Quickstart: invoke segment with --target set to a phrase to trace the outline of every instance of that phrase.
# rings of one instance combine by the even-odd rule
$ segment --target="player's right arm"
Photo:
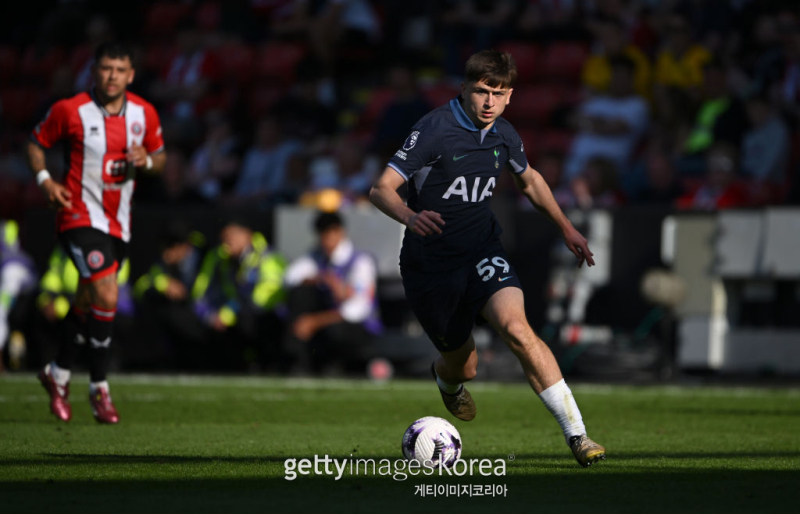
[[[72,207],[71,198],[71,193],[61,184],[52,179],[46,169],[46,162],[44,149],[36,143],[29,141],[27,149],[28,162],[32,172],[50,205],[58,209],[63,208],[69,209]]]
[[[61,184],[53,180],[46,168],[45,148],[49,148],[58,141],[65,137],[67,132],[67,107],[64,101],[59,101],[50,109],[44,119],[35,127],[27,147],[27,155],[30,168],[36,179],[37,183],[43,191],[49,203],[56,208],[71,208],[71,193]]]
[[[413,232],[421,236],[443,233],[440,227],[445,223],[440,214],[436,212],[424,210],[418,213],[406,206],[402,198],[397,192],[398,188],[405,183],[405,179],[393,167],[387,167],[371,188],[369,196],[370,200],[379,210],[400,223],[405,225]]]

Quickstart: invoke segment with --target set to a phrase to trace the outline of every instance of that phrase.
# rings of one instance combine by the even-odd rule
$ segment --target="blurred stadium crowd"
[[[318,191],[331,187],[343,193],[345,203],[361,201],[371,182],[420,116],[458,94],[462,64],[471,52],[492,46],[513,53],[519,68],[519,78],[507,117],[522,134],[529,160],[545,175],[563,206],[612,206],[628,203],[674,203],[677,207],[711,209],[798,201],[796,173],[800,82],[800,13],[796,2],[732,0],[496,0],[492,1],[244,0],[236,1],[134,2],[121,14],[98,2],[56,2],[32,16],[6,16],[0,36],[2,135],[0,145],[1,217],[17,217],[25,207],[43,203],[20,153],[31,128],[54,101],[90,87],[91,54],[97,43],[116,36],[132,41],[138,47],[137,76],[131,89],[153,102],[161,114],[170,161],[163,178],[141,182],[136,201],[270,206],[282,202],[314,203]],[[510,181],[500,185],[512,195]]]
[[[371,183],[420,117],[459,94],[463,62],[472,52],[493,47],[513,54],[520,74],[506,115],[522,136],[529,161],[545,177],[563,208],[610,208],[631,204],[655,204],[702,210],[800,203],[800,186],[800,5],[789,0],[493,0],[381,2],[366,0],[133,1],[122,11],[102,2],[80,1],[15,6],[15,14],[0,21],[0,219],[22,219],[26,210],[46,203],[25,163],[23,149],[30,132],[53,102],[91,87],[90,68],[94,47],[108,39],[130,40],[137,50],[136,77],[131,89],[155,104],[161,117],[169,159],[163,177],[140,177],[135,201],[139,203],[268,209],[283,203],[328,209],[364,202]],[[204,246],[187,231],[165,236],[163,252],[180,243],[184,258]],[[165,284],[152,274],[130,278],[131,295],[149,288],[166,295]],[[494,192],[495,200],[523,203],[506,176]],[[40,283],[44,293],[63,257],[54,255]],[[49,169],[57,178],[64,169],[58,148],[48,156]],[[39,297],[41,311],[55,320],[59,306]],[[187,296],[195,285],[196,274],[183,280]],[[204,254],[197,253],[195,265],[198,270]],[[159,265],[170,265],[164,252]]]

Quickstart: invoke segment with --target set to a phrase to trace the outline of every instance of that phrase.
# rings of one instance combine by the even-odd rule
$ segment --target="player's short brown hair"
[[[465,77],[468,82],[485,82],[489,87],[508,88],[513,86],[517,77],[517,70],[515,62],[510,53],[502,52],[494,50],[485,50],[471,56],[466,63]]]

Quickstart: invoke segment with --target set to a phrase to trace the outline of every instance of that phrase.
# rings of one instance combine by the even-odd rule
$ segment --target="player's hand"
[[[72,194],[66,187],[51,179],[47,179],[40,185],[51,207],[58,209],[64,208],[71,209],[73,204],[71,202]]]
[[[575,255],[578,260],[578,267],[582,267],[584,261],[587,262],[588,266],[594,266],[593,253],[589,250],[587,241],[585,237],[573,227],[570,226],[564,233],[563,235],[565,243],[569,250]]]
[[[140,145],[134,144],[128,148],[126,154],[126,158],[128,162],[133,164],[137,168],[141,167],[145,167],[147,162],[148,153],[144,147]]]
[[[445,223],[443,219],[439,213],[432,211],[422,211],[411,216],[407,223],[408,228],[413,232],[421,236],[425,236],[435,234],[441,234],[442,232],[441,228]]]
[[[169,300],[176,301],[180,301],[186,298],[187,294],[186,288],[183,283],[171,277],[168,282],[164,294]]]
[[[312,314],[306,314],[298,317],[292,325],[292,334],[298,339],[304,342],[310,340],[318,330],[316,320]]]

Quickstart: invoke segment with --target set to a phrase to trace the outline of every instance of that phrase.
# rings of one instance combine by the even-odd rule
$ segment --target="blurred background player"
[[[91,90],[55,103],[33,132],[28,147],[29,165],[47,199],[58,211],[56,224],[60,242],[81,274],[75,301],[65,319],[68,328],[55,360],[40,371],[39,378],[50,396],[50,410],[61,420],[68,421],[72,416],[68,400],[70,374],[80,334],[84,334],[90,346],[90,386],[89,397],[95,419],[102,423],[118,423],[119,416],[110,396],[107,376],[108,360],[118,296],[117,273],[127,254],[127,246],[130,239],[130,212],[136,171],[158,172],[163,169],[166,158],[158,115],[153,106],[138,96],[126,91],[135,76],[131,50],[119,43],[107,43],[97,47],[93,69],[95,85]],[[63,184],[55,181],[47,171],[44,150],[63,140],[68,143],[70,165]]]
[[[9,362],[12,368],[17,368],[25,351],[25,339],[21,332],[11,330],[11,323],[12,311],[21,295],[30,290],[35,283],[35,272],[31,259],[21,248],[19,242],[19,228],[16,222],[11,220],[0,220],[0,372],[4,370],[3,359],[3,352],[7,342],[11,341],[9,352]]]
[[[393,156],[369,195],[374,204],[390,217],[407,226],[399,261],[407,300],[440,355],[430,367],[448,411],[463,421],[471,421],[476,415],[475,403],[463,384],[476,376],[478,358],[472,331],[475,321],[488,321],[503,338],[521,364],[529,384],[561,426],[567,443],[583,468],[605,457],[605,449],[588,438],[578,407],[549,347],[536,335],[526,319],[521,283],[508,261],[499,237],[502,230],[488,204],[502,165],[512,172],[517,187],[534,207],[546,214],[560,229],[564,242],[581,264],[595,265],[586,241],[561,211],[544,179],[528,163],[521,139],[510,123],[500,117],[511,100],[517,69],[511,54],[485,50],[468,58],[461,95],[420,119],[400,150]],[[396,191],[408,181],[410,194],[407,206]]]
[[[244,221],[231,221],[220,232],[220,245],[209,250],[203,260],[191,291],[196,313],[215,333],[211,343],[217,347],[214,351],[230,367],[240,367],[243,356],[249,365],[254,365],[257,359],[263,367],[280,360],[281,322],[277,310],[284,300],[283,280],[286,264],[282,256],[271,249],[265,236],[251,228]]]
[[[332,362],[341,363],[347,372],[363,372],[368,361],[374,356],[373,339],[382,331],[376,294],[377,272],[375,261],[370,255],[357,249],[347,235],[343,220],[338,213],[320,213],[315,221],[314,227],[318,237],[318,245],[307,254],[293,261],[286,272],[285,283],[288,290],[287,306],[289,311],[286,348],[297,360],[296,371],[306,371],[305,367],[310,366],[313,372],[320,373]]]

